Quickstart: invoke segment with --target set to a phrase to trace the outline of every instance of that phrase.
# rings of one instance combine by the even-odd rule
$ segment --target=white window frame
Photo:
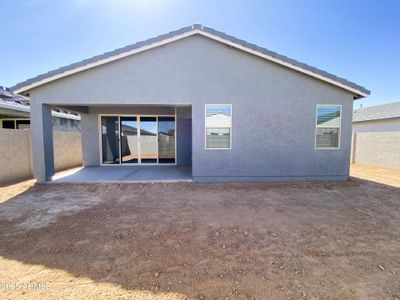
[[[232,104],[220,103],[214,103],[212,104],[205,104],[204,117],[204,149],[207,150],[231,150],[232,148],[232,137],[233,117]],[[207,106],[218,106],[223,105],[225,105],[230,107],[231,116],[230,133],[230,137],[229,148],[207,148],[207,133],[206,120]]]
[[[318,104],[316,105],[315,116],[315,131],[314,135],[315,143],[314,148],[315,146],[315,150],[339,150],[341,147],[341,142],[342,122],[342,105],[340,104]],[[317,147],[317,129],[320,128],[337,128],[339,129],[338,140],[338,147]],[[318,108],[321,107],[339,107],[340,116],[339,119],[339,125],[333,126],[332,125],[326,126],[322,125],[318,125]]]
[[[29,122],[30,120],[30,118],[5,118],[0,120],[1,122],[1,129],[3,129],[3,121],[14,121],[14,130],[18,130],[17,125],[17,121],[23,120],[24,121],[28,120]],[[24,130],[26,129],[21,129]]]
[[[99,160],[100,166],[110,167],[129,166],[150,166],[177,165],[178,158],[177,157],[177,112],[176,107],[174,114],[129,114],[98,114],[98,130],[99,156]],[[160,164],[158,154],[158,142],[157,145],[157,163],[141,163],[141,154],[140,143],[138,140],[138,148],[139,158],[138,163],[122,163],[121,159],[118,164],[107,164],[103,163],[102,142],[102,131],[101,117],[105,117],[109,116],[113,116],[118,118],[118,125],[119,135],[121,130],[120,125],[120,117],[137,117],[137,123],[140,128],[140,117],[156,117],[157,123],[157,140],[158,138],[158,117],[174,117],[175,121],[175,163],[164,163]],[[121,151],[120,140],[119,143],[119,157],[121,158]],[[137,136],[140,141],[140,129]]]

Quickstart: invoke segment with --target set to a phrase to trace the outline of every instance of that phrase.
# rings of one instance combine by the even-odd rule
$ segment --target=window
[[[9,119],[5,120],[0,120],[0,128],[9,129],[29,129],[30,127],[30,120],[28,119]]]
[[[15,121],[13,120],[5,120],[3,121],[2,122],[2,128],[7,129],[15,129]]]
[[[341,105],[317,105],[316,120],[316,149],[332,149],[340,147],[341,107]]]
[[[205,109],[205,135],[206,133],[205,148],[208,149],[231,149],[231,143],[232,111],[232,106],[229,104],[206,104]]]
[[[30,120],[16,120],[16,123],[17,129],[29,129],[30,127]]]

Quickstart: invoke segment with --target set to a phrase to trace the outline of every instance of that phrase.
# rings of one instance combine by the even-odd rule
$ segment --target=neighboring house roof
[[[227,128],[231,127],[231,116],[223,113],[216,113],[218,114],[213,114],[209,116],[206,116],[205,121],[205,126],[208,127],[213,128],[211,127],[218,128]]]
[[[356,109],[353,113],[353,122],[358,122],[376,120],[389,119],[396,118],[400,118],[400,102],[395,102],[393,103],[386,104]]]
[[[8,110],[20,112],[24,116],[30,113],[30,99],[27,97],[15,94],[11,92],[11,91],[0,86],[0,110]],[[53,109],[52,116],[62,118],[69,119],[80,120],[80,116],[77,114],[59,109]]]
[[[370,91],[363,87],[347,80],[300,62],[237,38],[201,25],[195,23],[195,25],[182,28],[178,30],[143,41],[121,48],[66,66],[60,68],[24,81],[12,87],[12,90],[17,93],[25,92],[36,87],[47,83],[54,80],[104,64],[144,51],[176,41],[196,34],[201,35],[255,55],[297,71],[319,79],[349,91],[355,94],[357,98],[365,97],[369,95]]]

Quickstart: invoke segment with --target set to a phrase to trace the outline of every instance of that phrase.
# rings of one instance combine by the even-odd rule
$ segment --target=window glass
[[[17,129],[26,129],[30,128],[30,120],[16,120]]]
[[[158,144],[157,117],[140,117],[140,143],[141,159],[141,163],[157,163],[158,151],[157,152]]]
[[[340,145],[338,145],[339,135],[339,128],[317,128],[317,148],[336,148]]]
[[[317,125],[322,126],[340,126],[340,106],[318,106],[317,115]]]
[[[316,114],[317,118],[316,127],[316,148],[322,149],[325,148],[339,148],[339,144],[341,121],[341,106],[337,105],[318,105]]]
[[[120,117],[120,127],[121,135],[120,133],[121,163],[138,163],[139,159],[138,142],[138,134],[137,130],[138,126],[136,117]]]
[[[231,149],[231,137],[232,115],[232,110],[231,105],[227,104],[207,104],[206,107],[205,117],[206,139],[206,149]]]
[[[2,123],[3,128],[8,129],[15,129],[15,124],[14,120],[3,120]]]
[[[101,119],[102,148],[102,154],[103,164],[120,164],[119,141],[119,130],[118,117],[110,116],[102,116]]]
[[[175,164],[175,117],[158,117],[158,153],[159,163],[171,164]]]

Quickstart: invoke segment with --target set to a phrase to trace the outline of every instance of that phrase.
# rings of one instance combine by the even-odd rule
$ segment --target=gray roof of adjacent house
[[[167,43],[192,35],[199,34],[229,45],[241,50],[246,51],[287,67],[291,68],[308,75],[330,83],[352,92],[359,98],[364,97],[370,94],[369,90],[345,79],[287,57],[277,53],[250,43],[214,29],[197,24],[186,27],[143,41],[96,56],[60,68],[32,78],[17,84],[10,89],[18,93],[26,91],[35,87],[60,78],[112,61],[132,54],[159,46],[163,42]]]
[[[391,103],[380,105],[368,107],[356,109],[353,113],[353,122],[359,122],[375,120],[390,119],[396,118],[400,118],[400,102]]]
[[[0,113],[6,111],[13,111],[20,112],[16,115],[28,116],[30,112],[30,99],[24,96],[12,93],[9,89],[0,86]],[[55,108],[52,112],[53,116],[61,118],[68,119],[80,120],[80,116],[78,114],[68,111]]]

